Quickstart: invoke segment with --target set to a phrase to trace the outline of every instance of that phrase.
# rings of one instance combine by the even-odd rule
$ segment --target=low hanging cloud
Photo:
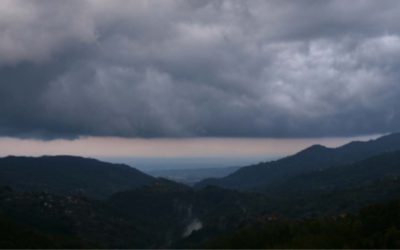
[[[21,138],[51,139],[60,138],[74,139],[83,136],[158,137],[307,137],[350,136],[394,132],[400,125],[400,50],[400,3],[396,1],[343,1],[274,1],[254,0],[244,1],[168,0],[164,1],[48,0],[37,1],[21,0],[5,0],[0,2],[0,135]]]

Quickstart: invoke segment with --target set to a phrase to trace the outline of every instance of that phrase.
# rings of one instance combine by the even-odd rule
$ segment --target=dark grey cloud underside
[[[303,137],[349,136],[393,132],[400,128],[400,29],[400,3],[396,1],[205,1],[107,1],[99,0],[77,1],[42,1],[6,0],[0,4],[0,82],[0,135],[23,138],[53,139],[58,138],[72,139],[81,136],[160,137]]]

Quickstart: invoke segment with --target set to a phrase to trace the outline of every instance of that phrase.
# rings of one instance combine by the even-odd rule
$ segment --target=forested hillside
[[[314,193],[321,193],[335,190],[361,187],[381,180],[390,179],[394,179],[400,176],[400,151],[396,151],[394,152],[386,153],[368,158],[352,164],[335,166],[323,169],[317,169],[311,172],[300,174],[287,176],[287,177],[263,186],[259,186],[254,189],[271,195],[278,195],[291,192],[304,193],[310,191]]]
[[[68,195],[78,190],[82,191],[87,195],[94,198],[105,198],[117,192],[135,188],[152,182],[154,178],[126,165],[106,163],[93,159],[79,157],[65,156],[47,156],[35,158],[31,157],[10,157],[0,158],[0,185],[4,186],[8,186],[15,190],[22,191],[45,191],[57,194]]]
[[[400,202],[398,200],[387,204],[375,205],[364,208],[357,214],[344,214],[338,217],[325,217],[302,220],[273,220],[249,226],[236,233],[215,239],[199,247],[215,249],[325,249],[364,249],[391,248],[396,249],[400,248]]]
[[[313,146],[302,151],[294,155],[275,161],[263,163],[242,168],[230,175],[226,177],[218,179],[205,179],[194,186],[200,188],[208,185],[212,185],[234,189],[249,189],[268,184],[284,177],[295,174],[306,173],[312,171],[324,169],[332,166],[353,163],[381,153],[400,150],[400,133],[396,133],[390,135],[384,136],[380,138],[366,142],[353,142],[338,148],[333,149],[318,145]]]

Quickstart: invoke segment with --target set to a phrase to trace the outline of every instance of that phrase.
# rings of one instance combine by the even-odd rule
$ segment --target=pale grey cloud
[[[65,51],[70,46],[76,43],[83,43],[90,44],[96,40],[95,25],[92,18],[89,4],[84,1],[75,0],[65,1],[61,1],[41,0],[37,1],[19,0],[5,0],[0,2],[0,64],[10,64],[14,65],[23,62],[28,62],[39,63],[49,61],[55,53]]]

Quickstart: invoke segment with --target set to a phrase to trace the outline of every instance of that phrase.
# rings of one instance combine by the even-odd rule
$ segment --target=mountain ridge
[[[13,189],[19,191],[46,191],[58,194],[67,195],[79,189],[86,193],[89,197],[100,199],[106,198],[114,193],[121,191],[138,187],[150,183],[154,178],[136,169],[123,164],[114,164],[100,161],[95,159],[72,156],[53,156],[31,157],[8,156],[0,159],[0,185],[5,186],[9,186]]]
[[[311,171],[317,169],[322,169],[336,165],[347,164],[355,162],[372,156],[391,151],[400,150],[400,133],[395,133],[383,136],[374,140],[370,140],[366,142],[352,142],[336,148],[329,148],[319,145],[314,145],[295,154],[278,160],[244,167],[224,178],[218,178],[206,179],[201,181],[194,186],[200,188],[209,185],[215,185],[221,187],[241,190],[254,188],[259,185],[264,185],[267,183],[288,175]]]

